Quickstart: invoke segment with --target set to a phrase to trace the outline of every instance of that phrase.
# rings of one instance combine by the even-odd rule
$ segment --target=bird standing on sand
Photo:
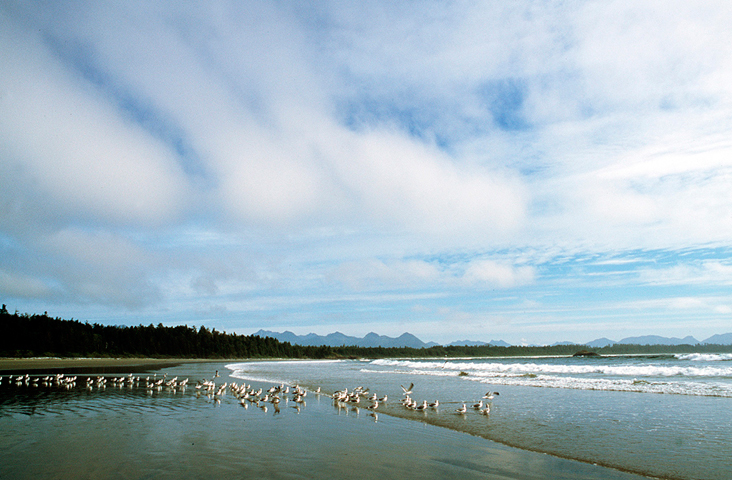
[[[465,403],[463,403],[461,408],[456,409],[456,413],[461,414],[465,414],[467,411],[467,407]]]

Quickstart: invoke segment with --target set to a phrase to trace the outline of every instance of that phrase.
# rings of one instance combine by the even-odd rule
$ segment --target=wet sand
[[[105,373],[109,371],[115,371],[127,373],[135,371],[142,371],[169,367],[189,363],[211,363],[212,359],[138,358],[65,358],[43,357],[41,358],[0,358],[0,372],[7,374],[12,372],[16,374],[21,373],[47,372],[54,373],[62,371],[68,373]],[[225,361],[247,361],[245,360],[220,360]]]

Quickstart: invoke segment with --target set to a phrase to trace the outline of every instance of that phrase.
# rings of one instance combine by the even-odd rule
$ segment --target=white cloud
[[[533,282],[535,277],[535,269],[530,266],[516,266],[498,263],[490,260],[477,260],[472,262],[466,269],[462,278],[466,283],[471,284],[483,283],[492,286],[507,288],[528,284]]]
[[[638,277],[641,282],[653,285],[727,285],[732,284],[732,266],[718,261],[704,261],[696,263],[680,263],[669,267],[661,268],[645,268],[638,271]]]
[[[693,321],[702,321],[706,320],[705,315],[726,314],[730,311],[730,301],[732,300],[729,296],[707,295],[701,295],[699,296],[670,296],[655,298],[650,298],[627,302],[621,302],[617,306],[622,309],[626,309],[634,311],[642,311],[654,316],[658,315],[665,316],[681,314],[682,316],[674,321],[683,321],[684,315],[688,312],[695,316]]]
[[[5,271],[0,269],[0,292],[9,297],[30,298],[46,297],[53,294],[53,289],[43,281],[33,276]]]
[[[179,214],[185,202],[186,181],[169,149],[136,124],[125,118],[123,114],[90,85],[76,78],[50,53],[38,36],[9,25],[0,34],[0,51],[3,67],[0,77],[0,106],[4,114],[0,117],[0,153],[4,159],[0,168],[3,190],[22,197],[5,200],[22,208],[22,214],[32,217],[57,214],[78,216],[121,223],[156,223],[174,218]]]
[[[492,288],[506,289],[527,285],[534,282],[536,273],[534,267],[525,265],[518,266],[503,262],[481,259],[465,263],[441,264],[419,260],[396,260],[386,261],[372,259],[355,262],[344,262],[331,272],[331,278],[354,289],[377,288],[426,288],[438,290],[443,289],[451,290],[465,288],[477,289]]]
[[[589,3],[577,10],[573,25],[578,42],[576,54],[579,65],[587,80],[586,89],[595,100],[615,109],[641,105],[653,108],[665,102],[674,106],[728,97],[729,90],[717,77],[718,72],[730,72],[730,55],[724,45],[729,43],[731,33],[725,26],[732,13],[727,2],[712,2],[701,5],[693,5],[686,2],[648,2],[632,5],[620,2]]]
[[[371,132],[361,135],[354,133],[338,154],[339,170],[346,186],[360,202],[358,210],[378,225],[394,223],[398,229],[451,239],[447,241],[461,243],[461,236],[482,234],[491,238],[502,237],[505,232],[513,230],[524,221],[524,194],[521,184],[485,171],[458,167],[435,148],[423,145],[399,135],[382,132]],[[462,240],[474,245],[473,237]]]
[[[331,272],[331,278],[353,289],[359,290],[377,288],[399,288],[424,286],[439,279],[441,273],[435,265],[424,261],[416,260],[386,262],[376,259],[362,261],[342,263]]]
[[[522,223],[527,195],[515,175],[502,174],[464,165],[422,141],[385,129],[352,133],[332,115],[333,83],[345,80],[333,76],[337,66],[320,69],[316,59],[323,54],[308,38],[303,26],[288,9],[259,4],[242,17],[236,6],[220,5],[211,12],[189,7],[176,16],[162,10],[153,15],[123,6],[116,7],[121,21],[109,23],[107,8],[91,8],[81,14],[84,20],[59,33],[81,44],[93,44],[92,61],[126,91],[152,105],[156,112],[181,129],[216,186],[211,198],[226,220],[276,228],[339,223],[369,225],[382,230],[442,236],[442,241],[461,242],[454,233],[471,234],[465,239],[475,244],[477,235],[499,238]],[[198,26],[189,32],[191,22]]]
[[[732,312],[732,306],[728,305],[718,305],[714,307],[714,311],[717,313],[722,314],[731,314]]]
[[[37,247],[52,264],[47,269],[60,289],[67,295],[82,303],[99,303],[125,306],[131,308],[139,308],[159,299],[159,289],[149,281],[149,271],[160,267],[158,259],[143,250],[126,238],[104,231],[87,231],[71,228],[67,228],[42,239]]]

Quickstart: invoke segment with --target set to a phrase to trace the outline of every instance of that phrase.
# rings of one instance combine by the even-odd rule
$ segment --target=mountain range
[[[410,333],[405,333],[395,338],[384,336],[371,332],[362,338],[350,336],[337,332],[322,336],[312,333],[305,335],[297,335],[290,331],[286,331],[281,333],[263,330],[260,330],[253,335],[274,338],[282,342],[288,342],[293,345],[310,346],[318,346],[325,345],[334,347],[341,346],[376,347],[383,347],[387,348],[396,347],[428,348],[439,344],[432,342],[425,343]]]
[[[658,345],[685,345],[708,344],[732,345],[732,333],[714,335],[702,341],[700,341],[690,335],[683,338],[671,337],[665,337],[656,335],[652,335],[632,337],[627,337],[617,341],[613,341],[606,338],[597,339],[586,344],[591,347],[601,347],[614,344]]]
[[[401,347],[420,348],[428,348],[439,344],[432,342],[424,342],[410,333],[405,333],[395,338],[376,334],[372,332],[361,338],[347,335],[337,332],[323,336],[312,333],[305,335],[297,335],[290,331],[278,332],[260,330],[253,335],[274,338],[282,342],[288,342],[293,345],[312,346],[318,346],[325,345],[335,347],[344,346],[397,348]],[[590,347],[597,348],[615,344],[660,345],[709,344],[732,345],[732,332],[714,335],[701,342],[691,336],[681,338],[652,335],[632,337],[627,337],[618,341],[614,341],[603,337],[584,344]],[[502,340],[493,340],[486,342],[463,340],[450,343],[449,346],[482,346],[486,345],[507,347],[512,345]],[[559,342],[552,345],[575,344],[575,342]]]

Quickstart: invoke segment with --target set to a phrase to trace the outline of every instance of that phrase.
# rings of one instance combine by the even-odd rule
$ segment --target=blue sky
[[[0,297],[9,309],[111,324],[187,324],[246,334],[260,329],[325,334],[335,331],[360,336],[372,331],[392,337],[408,331],[429,342],[502,339],[511,343],[547,343],[656,334],[702,339],[732,330],[732,36],[732,6],[727,2],[368,2],[206,2],[185,4],[5,1],[0,6]]]

